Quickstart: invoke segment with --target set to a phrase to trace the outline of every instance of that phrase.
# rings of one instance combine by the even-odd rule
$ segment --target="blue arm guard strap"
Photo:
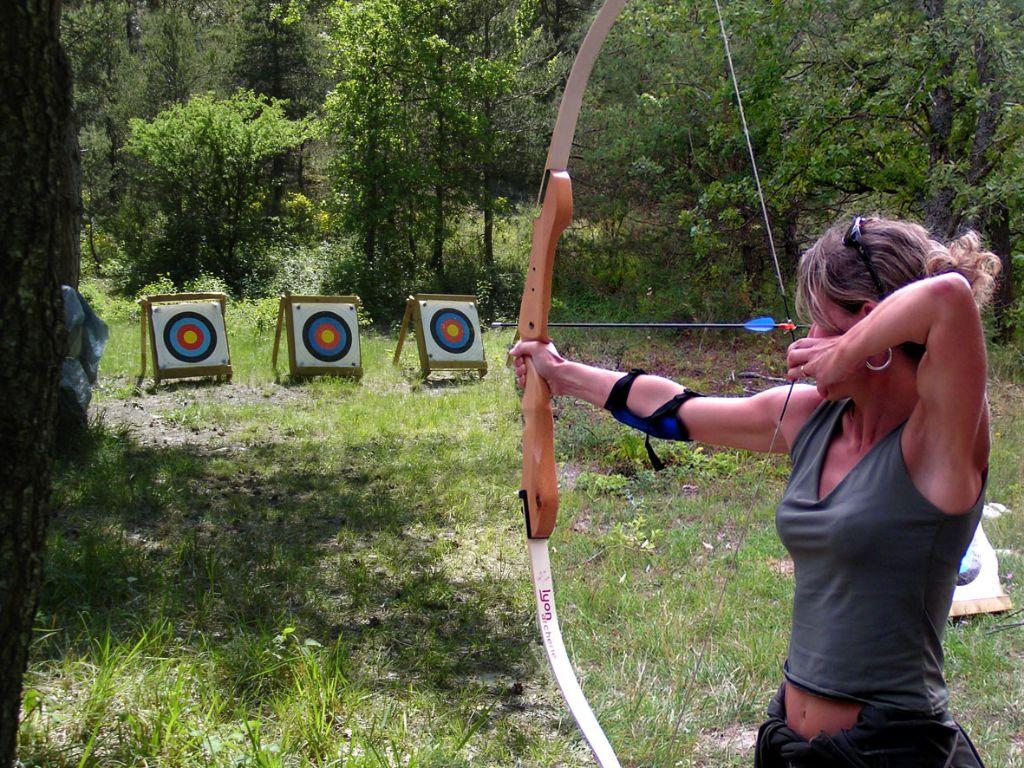
[[[646,417],[640,417],[629,411],[626,404],[629,392],[635,379],[646,372],[639,369],[634,369],[614,383],[604,407],[609,410],[615,419],[646,434],[645,445],[655,471],[663,469],[664,465],[654,452],[650,442],[651,437],[670,440],[689,441],[690,437],[684,424],[678,416],[679,408],[689,399],[702,396],[700,393],[687,389],[674,397]]]

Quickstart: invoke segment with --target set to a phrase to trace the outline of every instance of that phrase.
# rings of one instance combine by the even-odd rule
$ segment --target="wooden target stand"
[[[181,293],[152,295],[140,298],[140,342],[141,366],[139,383],[145,378],[147,363],[147,334],[153,361],[153,377],[155,385],[166,379],[198,377],[224,377],[225,381],[230,381],[232,377],[228,336],[226,330],[226,295],[222,293]],[[217,361],[209,364],[193,363],[182,361],[169,366],[160,363],[174,354],[170,352],[162,355],[157,343],[155,324],[155,315],[165,309],[172,310],[178,305],[212,301],[219,305],[220,329],[223,333],[223,348],[220,355],[215,354],[220,345],[216,341],[211,357],[215,357]]]
[[[1011,600],[1004,592],[999,578],[997,556],[979,522],[973,539],[962,561],[950,611],[950,617],[958,617],[982,613],[995,613],[1009,610],[1012,606]]]
[[[353,295],[324,296],[296,295],[287,294],[281,295],[272,355],[272,368],[277,372],[280,342],[283,329],[287,340],[290,375],[295,378],[318,376],[338,376],[359,379],[363,376],[363,369],[361,365],[361,349],[358,331],[358,320],[354,311],[361,305],[360,297]],[[297,353],[295,310],[304,305],[339,305],[351,305],[351,314],[350,321],[353,327],[349,329],[354,350],[344,356],[335,363],[326,361],[315,364],[304,364]]]
[[[433,371],[448,370],[476,370],[481,378],[487,373],[487,363],[483,349],[480,324],[476,309],[477,297],[470,295],[416,294],[408,298],[392,363],[398,365],[405,340],[410,330],[414,330],[418,349],[422,377],[426,379]],[[460,352],[445,352],[434,339],[428,340],[428,332],[425,326],[426,315],[434,315],[434,302],[450,303],[466,319],[467,331],[476,335],[473,341],[467,348],[466,353],[475,353],[475,359],[458,359]],[[459,304],[468,305],[463,313]]]

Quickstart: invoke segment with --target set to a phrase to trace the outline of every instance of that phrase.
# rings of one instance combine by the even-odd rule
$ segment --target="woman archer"
[[[965,733],[949,714],[941,642],[960,562],[980,518],[988,468],[989,422],[986,394],[986,353],[980,311],[991,295],[999,262],[971,232],[944,246],[915,223],[858,217],[825,233],[801,259],[798,275],[797,309],[812,322],[809,336],[789,346],[788,379],[816,381],[792,387],[780,386],[747,398],[704,397],[669,380],[635,371],[625,375],[565,360],[550,343],[521,342],[513,348],[518,384],[524,385],[527,355],[555,394],[573,396],[608,408],[616,418],[655,437],[689,440],[757,451],[789,451],[793,472],[776,511],[776,527],[796,566],[791,639],[780,688],[759,731],[755,763],[760,768],[851,766],[919,766],[923,768],[976,768],[983,763]]]

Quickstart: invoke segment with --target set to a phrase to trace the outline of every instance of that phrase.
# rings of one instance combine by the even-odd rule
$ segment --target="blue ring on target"
[[[301,336],[304,347],[315,358],[323,362],[335,362],[345,357],[351,349],[352,343],[352,334],[347,321],[334,312],[328,311],[321,311],[311,315],[304,323]],[[331,338],[325,338],[325,333],[329,333]]]
[[[433,339],[440,349],[451,354],[463,354],[471,348],[475,339],[475,333],[473,325],[468,316],[459,310],[452,308],[446,308],[437,311],[432,317],[430,323],[430,333]]]
[[[218,339],[215,327],[209,319],[194,311],[182,311],[172,316],[165,324],[162,335],[165,347],[170,355],[180,361],[187,363],[199,363],[209,358],[217,346]],[[188,336],[191,332],[195,337]]]

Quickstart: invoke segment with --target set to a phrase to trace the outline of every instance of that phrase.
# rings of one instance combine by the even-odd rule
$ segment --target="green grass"
[[[517,396],[502,361],[511,333],[485,335],[491,371],[484,380],[461,375],[420,383],[412,348],[399,369],[390,366],[393,338],[364,335],[364,380],[275,381],[270,365],[272,331],[252,308],[228,313],[235,377],[230,385],[183,382],[137,388],[138,328],[127,316],[115,322],[94,407],[105,416],[58,466],[45,587],[28,682],[19,758],[28,766],[224,766],[584,766],[593,764],[549,676],[533,618],[519,502],[519,421]],[[771,518],[786,472],[786,462],[677,444],[664,448],[670,469],[656,475],[645,468],[642,441],[592,409],[563,401],[556,410],[563,505],[552,545],[562,625],[585,689],[625,766],[749,766],[747,744],[778,681],[787,639],[791,581]],[[1024,766],[1024,629],[989,634],[999,617],[982,617],[952,625],[946,637],[954,708],[992,766]],[[783,342],[725,337],[565,336],[566,351],[619,368],[639,365],[716,393],[742,391],[734,372],[770,370]],[[1009,373],[992,384],[995,441],[989,496],[1015,511],[985,526],[1001,555],[1001,570],[1018,605],[1024,526],[1024,389]]]

